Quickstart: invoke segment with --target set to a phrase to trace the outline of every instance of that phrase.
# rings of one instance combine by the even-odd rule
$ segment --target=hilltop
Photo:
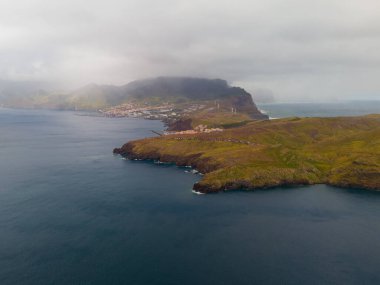
[[[322,183],[346,187],[356,187],[376,190],[380,190],[380,115],[357,117],[315,118],[291,118],[250,122],[244,126],[227,129],[222,132],[187,134],[178,133],[160,137],[150,138],[129,142],[120,148],[116,148],[113,152],[131,159],[148,159],[175,163],[180,166],[190,165],[204,174],[203,178],[193,186],[196,191],[207,193],[225,190],[265,188],[282,185],[301,185]]]
[[[182,77],[160,77],[158,78],[134,81],[125,86],[125,89],[128,94],[128,100],[123,104],[103,110],[101,111],[108,116],[122,116],[143,117],[149,119],[159,119],[167,123],[169,130],[184,130],[193,129],[199,126],[204,125],[211,128],[216,127],[231,127],[237,124],[244,124],[253,120],[258,120],[267,119],[268,116],[261,113],[257,108],[252,99],[252,96],[242,88],[229,86],[225,80],[217,79],[192,78]]]

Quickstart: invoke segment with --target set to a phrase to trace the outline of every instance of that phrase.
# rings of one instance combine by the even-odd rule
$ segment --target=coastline
[[[324,184],[348,188],[359,188],[371,190],[380,190],[380,153],[376,143],[380,138],[380,115],[373,116],[325,118],[291,118],[266,121],[254,122],[242,127],[230,129],[219,133],[208,134],[168,135],[164,137],[157,137],[128,142],[120,148],[115,148],[113,152],[129,159],[154,160],[164,163],[172,163],[178,166],[190,166],[204,174],[201,180],[193,185],[193,190],[203,193],[212,193],[239,189],[248,190],[286,186]],[[239,143],[249,140],[249,144]],[[323,129],[315,127],[324,125]],[[359,139],[364,142],[358,144]],[[333,134],[335,139],[331,140]]]
[[[214,185],[207,185],[198,182],[193,185],[192,192],[196,194],[209,194],[227,191],[243,190],[248,191],[252,191],[260,189],[268,189],[277,187],[306,186],[316,185],[320,184],[325,185],[343,188],[354,189],[359,189],[371,191],[380,191],[380,187],[373,188],[364,186],[359,184],[335,183],[331,183],[327,181],[318,181],[311,183],[305,180],[281,181],[278,183],[262,185],[258,187],[246,181],[237,181],[239,180],[217,187]],[[125,159],[133,161],[148,161],[157,164],[172,164],[178,167],[188,167],[198,172],[193,174],[202,175],[206,174],[212,171],[202,173],[200,169],[201,168],[205,171],[208,167],[203,166],[196,161],[193,161],[193,166],[185,165],[192,160],[188,161],[182,157],[173,157],[173,160],[165,161],[159,161],[155,159],[158,155],[146,156],[140,156],[135,153],[122,153],[120,148],[114,148],[113,153],[121,156]]]

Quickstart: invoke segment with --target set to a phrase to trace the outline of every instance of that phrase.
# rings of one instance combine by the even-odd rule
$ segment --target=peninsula
[[[204,193],[209,193],[227,190],[265,188],[283,185],[305,185],[322,183],[344,187],[354,187],[375,190],[380,190],[380,115],[370,115],[358,117],[315,118],[291,118],[272,120],[260,120],[247,123],[243,126],[238,126],[213,133],[198,132],[191,134],[184,134],[176,133],[163,136],[128,142],[120,148],[113,149],[115,153],[131,159],[156,160],[163,162],[171,162],[181,166],[192,166],[204,175],[200,181],[193,186],[194,190]]]

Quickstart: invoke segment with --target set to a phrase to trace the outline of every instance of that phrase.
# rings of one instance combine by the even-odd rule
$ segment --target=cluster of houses
[[[143,107],[130,103],[126,104],[119,105],[105,110],[99,110],[102,114],[108,117],[130,117],[150,119],[154,119],[161,120],[170,118],[171,119],[177,118],[181,115],[174,110],[174,105],[151,106],[145,106]]]
[[[186,113],[192,113],[199,110],[203,109],[207,106],[206,105],[200,104],[193,104],[185,108],[183,112]]]
[[[199,125],[194,128],[195,129],[189,130],[180,131],[174,132],[165,132],[166,135],[177,134],[189,134],[206,133],[217,132],[221,132],[224,130],[220,128],[208,128],[207,125]]]
[[[175,119],[179,118],[182,114],[187,113],[192,113],[205,107],[205,105],[197,104],[193,104],[185,107],[181,109],[174,105],[166,103],[162,105],[158,106],[148,106],[150,105],[143,106],[130,103],[120,105],[116,106],[103,110],[99,110],[104,116],[111,117],[129,117],[142,118],[154,120],[158,120]]]

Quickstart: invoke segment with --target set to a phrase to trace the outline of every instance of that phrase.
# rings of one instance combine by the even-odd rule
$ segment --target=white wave
[[[260,109],[258,110],[263,114],[268,114],[268,112],[264,110]]]

